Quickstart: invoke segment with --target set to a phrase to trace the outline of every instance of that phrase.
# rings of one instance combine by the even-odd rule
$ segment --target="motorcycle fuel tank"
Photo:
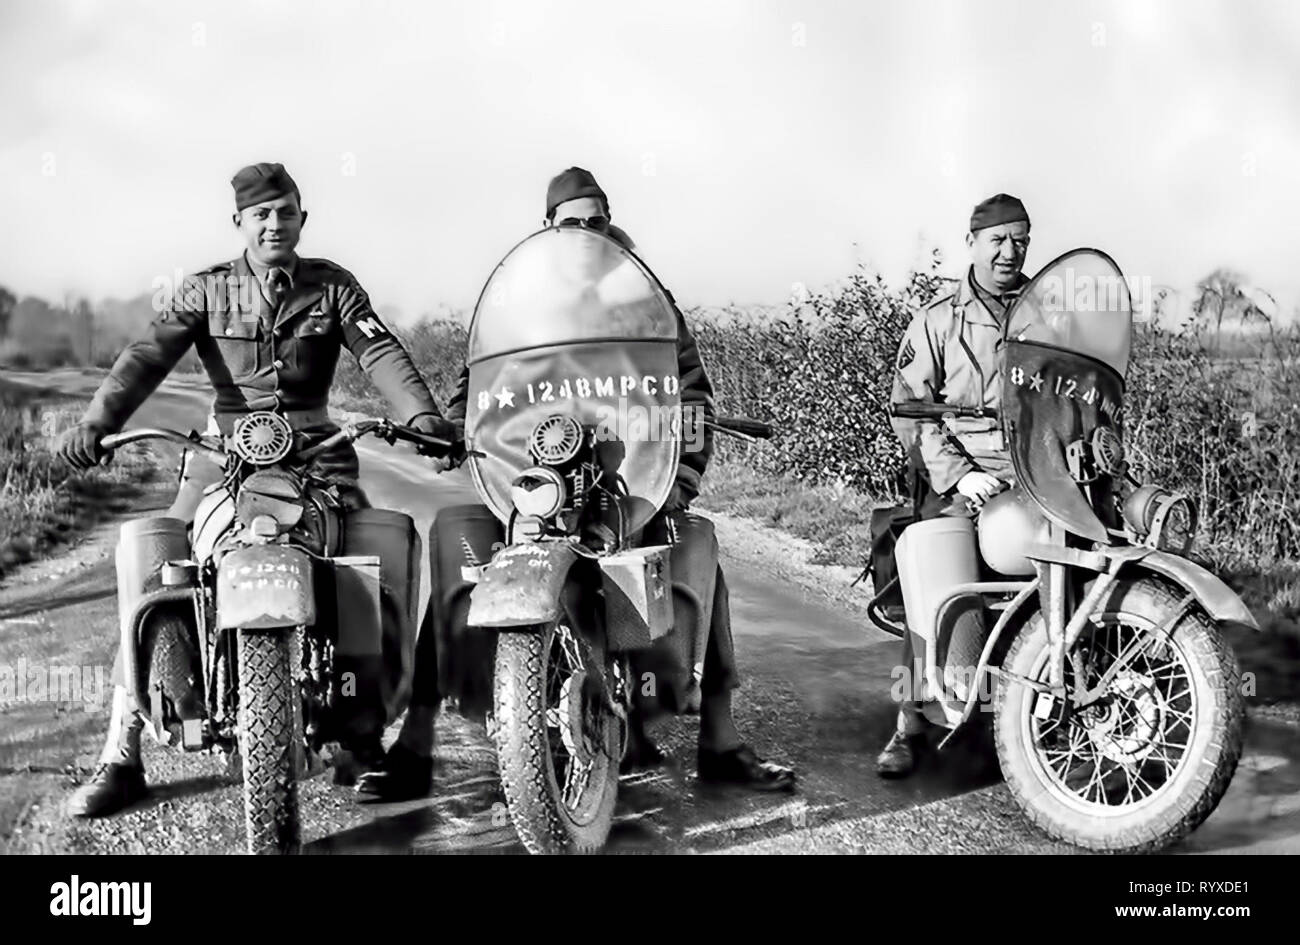
[[[1037,571],[1034,562],[1025,556],[1026,549],[1033,544],[1044,543],[1049,540],[1048,522],[1036,503],[1019,488],[1013,487],[994,496],[985,503],[979,515],[977,532],[981,558],[988,567],[1002,575],[1019,577],[1036,575]]]

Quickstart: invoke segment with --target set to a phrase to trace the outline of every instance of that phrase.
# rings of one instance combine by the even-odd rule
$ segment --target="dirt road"
[[[917,852],[1063,852],[1067,849],[1042,837],[1016,810],[995,769],[961,747],[932,759],[910,780],[888,784],[875,778],[872,760],[890,730],[889,670],[897,660],[897,643],[865,626],[841,572],[809,565],[801,545],[775,545],[776,534],[748,522],[719,520],[744,685],[735,699],[738,724],[760,753],[793,763],[802,777],[797,795],[777,797],[703,789],[694,779],[694,719],[668,720],[656,732],[678,760],[661,772],[626,778],[610,851]],[[116,638],[111,526],[100,529],[58,559],[29,566],[0,587],[0,663],[50,680],[62,672],[61,702],[49,691],[0,705],[0,841],[7,852],[241,852],[243,844],[240,787],[218,758],[147,747],[146,764],[153,795],[134,809],[105,821],[81,822],[63,816],[61,801],[91,771],[108,715],[109,673]],[[445,712],[439,722],[437,786],[429,799],[395,805],[358,805],[349,789],[332,786],[326,773],[304,784],[303,805],[308,852],[439,852],[463,850],[519,851],[497,788],[494,763],[481,728]],[[1300,852],[1300,728],[1265,718],[1254,718],[1245,760],[1220,810],[1179,850],[1185,852]],[[417,456],[378,445],[361,447],[363,483],[374,503],[410,512],[424,533],[436,508],[474,499],[464,473],[432,477]],[[202,426],[207,400],[202,382],[168,382],[137,415],[132,425]],[[71,393],[89,393],[97,378],[69,372],[50,376],[6,375],[16,380],[56,385]],[[69,669],[84,683],[76,698],[68,698]],[[171,497],[159,491],[141,506],[162,508]]]

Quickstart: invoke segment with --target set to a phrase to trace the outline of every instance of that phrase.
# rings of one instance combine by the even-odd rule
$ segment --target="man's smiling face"
[[[308,214],[301,210],[298,194],[289,194],[250,206],[235,214],[234,221],[245,240],[250,258],[264,266],[284,265],[291,261]]]

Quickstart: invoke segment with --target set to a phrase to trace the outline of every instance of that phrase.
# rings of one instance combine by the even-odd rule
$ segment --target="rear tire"
[[[299,852],[301,841],[298,782],[303,766],[301,702],[294,671],[301,663],[300,636],[294,627],[270,630],[239,630],[239,721],[248,853],[255,854],[290,854]]]
[[[1109,696],[1066,720],[1058,699],[1042,719],[1033,714],[1040,695],[1024,685],[999,679],[994,724],[999,758],[1006,781],[1029,818],[1050,836],[1091,850],[1129,853],[1157,851],[1183,838],[1206,819],[1225,794],[1243,749],[1245,712],[1237,661],[1213,622],[1196,606],[1178,622],[1162,656],[1146,650],[1112,680]],[[1153,578],[1116,582],[1074,648],[1091,686],[1124,646],[1155,628],[1182,602],[1185,593]],[[1049,643],[1042,614],[1035,614],[1014,641],[1002,666],[1010,672],[1043,682],[1048,678]],[[1067,661],[1067,686],[1076,669]]]
[[[490,729],[497,753],[499,771],[509,813],[522,844],[532,853],[597,853],[606,842],[611,827],[618,786],[618,770],[621,742],[618,717],[607,711],[588,713],[571,689],[562,688],[565,665],[561,635],[578,638],[568,627],[554,622],[544,627],[499,632],[497,643],[494,682],[494,722]],[[586,785],[575,793],[574,786],[581,782]],[[575,724],[575,714],[584,720]]]

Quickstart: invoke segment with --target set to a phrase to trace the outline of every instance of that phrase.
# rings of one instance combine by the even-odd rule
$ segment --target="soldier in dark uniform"
[[[741,739],[732,718],[731,694],[738,681],[725,581],[717,561],[717,543],[708,521],[687,512],[698,492],[712,451],[712,432],[705,427],[702,450],[682,450],[674,487],[660,512],[645,528],[646,542],[674,545],[673,562],[693,562],[684,577],[700,599],[713,601],[712,616],[702,667],[696,667],[700,717],[698,772],[702,781],[737,784],[760,790],[790,790],[795,784],[794,770],[762,759]],[[423,796],[429,791],[432,779],[435,715],[440,702],[433,603],[439,598],[435,588],[418,639],[411,703],[399,737],[386,756],[383,769],[361,776],[357,790],[388,801]],[[553,178],[547,190],[546,226],[581,226],[601,231],[631,250],[631,237],[611,223],[608,199],[590,172],[573,166]],[[678,363],[682,409],[713,418],[713,392],[694,339],[681,313],[677,309]],[[645,733],[640,715],[632,714],[628,762],[641,768],[661,762],[664,756]],[[461,373],[459,388],[448,407],[448,416],[463,422],[468,394],[468,369]],[[689,547],[701,542],[706,548]]]
[[[340,351],[346,346],[391,405],[395,418],[437,438],[453,440],[457,427],[443,418],[430,391],[405,350],[372,309],[367,294],[348,271],[328,260],[300,258],[295,252],[306,217],[297,186],[282,165],[262,163],[241,169],[233,178],[236,212],[232,220],[247,244],[242,256],[188,277],[142,338],[123,350],[79,423],[61,435],[57,450],[73,467],[88,468],[102,459],[101,439],[119,430],[193,345],[215,389],[212,423],[226,435],[240,416],[257,410],[279,410],[309,445],[337,432],[326,406]],[[136,801],[147,792],[139,750],[143,720],[123,682],[120,651],[114,673],[115,689],[110,730],[94,778],[71,797],[69,811],[78,816],[106,816]],[[334,485],[345,509],[369,506],[358,484],[358,459],[350,443],[340,443],[315,459],[312,473]],[[209,460],[191,458],[169,515],[191,522],[205,486],[220,479],[221,471]],[[379,730],[367,733],[353,750],[379,757]]]
[[[1022,271],[1029,242],[1030,219],[1022,202],[1011,195],[997,194],[974,207],[967,239],[973,262],[955,290],[916,312],[899,347],[892,402],[915,400],[995,408],[1000,404],[1001,384],[998,370],[1006,315],[1017,296],[1028,282]],[[892,424],[924,486],[919,515],[925,519],[946,515],[974,516],[982,503],[1006,486],[1013,477],[1010,458],[997,420],[985,418],[953,418],[942,423],[894,418]],[[921,712],[923,688],[915,656],[919,652],[910,633],[904,638],[903,664],[911,690],[899,708],[895,731],[877,759],[877,772],[884,777],[906,777],[915,767],[915,751],[928,724]]]

